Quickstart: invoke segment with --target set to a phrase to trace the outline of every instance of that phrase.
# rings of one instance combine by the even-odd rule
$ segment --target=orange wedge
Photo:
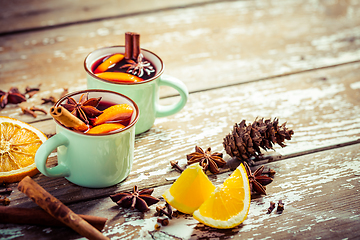
[[[222,229],[232,228],[242,223],[246,219],[250,206],[251,195],[247,173],[242,163],[225,181],[222,185],[216,188],[216,189],[210,196],[200,207],[200,208],[193,213],[194,218],[206,225],[212,227]]]
[[[117,105],[114,105],[104,110],[103,113],[96,118],[93,123],[94,126],[102,124],[106,122],[117,121],[129,119],[132,115],[133,111],[133,109],[130,105],[126,104],[121,104]]]
[[[121,61],[124,57],[124,55],[120,54],[114,54],[103,62],[96,68],[94,72],[95,74],[104,72],[105,71],[112,65],[117,63]]]
[[[121,124],[117,123],[107,123],[103,124],[96,126],[92,128],[88,131],[85,133],[92,134],[99,134],[111,132],[116,130],[124,128],[125,126]]]
[[[215,187],[208,178],[204,172],[202,168],[198,163],[194,163],[185,169],[180,176],[166,192],[162,195],[167,202],[172,206],[183,213],[192,214],[195,210],[199,208],[202,203],[206,200],[215,189]]]
[[[103,73],[99,73],[95,74],[97,77],[114,82],[140,82],[144,80],[140,78],[131,74],[120,72],[101,72]]]
[[[9,183],[19,181],[26,176],[32,176],[38,173],[34,160],[35,154],[37,150],[43,142],[47,140],[47,137],[40,131],[27,123],[11,118],[0,116],[0,182],[7,182]]]

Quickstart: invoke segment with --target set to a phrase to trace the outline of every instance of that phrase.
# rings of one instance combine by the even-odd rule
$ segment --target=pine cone
[[[278,123],[278,119],[275,118],[274,120],[268,119],[264,121],[263,119],[255,120],[252,125],[246,125],[245,120],[241,120],[240,124],[235,123],[232,133],[227,135],[224,139],[223,144],[226,151],[231,157],[237,157],[240,161],[245,161],[252,165],[250,159],[252,157],[259,158],[262,154],[260,148],[265,149],[263,150],[273,149],[273,145],[276,143],[280,145],[281,147],[285,147],[284,140],[291,140],[291,137],[294,131],[285,127],[286,122],[279,126]]]

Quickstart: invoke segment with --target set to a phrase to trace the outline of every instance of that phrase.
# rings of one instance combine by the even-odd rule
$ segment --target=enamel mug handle
[[[168,116],[174,114],[178,112],[184,107],[186,103],[188,98],[188,93],[189,95],[187,88],[183,82],[176,78],[169,75],[164,74],[160,77],[159,86],[168,86],[173,88],[179,92],[181,98],[178,102],[171,105],[161,105],[157,104],[156,107],[156,117],[163,117]]]
[[[54,150],[59,146],[63,145],[67,146],[69,144],[69,140],[63,135],[61,133],[57,133],[57,134],[47,140],[41,145],[37,151],[35,156],[35,160],[36,166],[41,173],[48,177],[66,177],[70,176],[70,172],[69,170],[64,164],[58,163],[58,165],[54,167],[50,168],[46,167],[46,162],[48,157],[51,153]]]

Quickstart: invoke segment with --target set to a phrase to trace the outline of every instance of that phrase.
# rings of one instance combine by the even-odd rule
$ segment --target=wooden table
[[[51,96],[59,97],[65,87],[69,92],[87,88],[83,60],[88,53],[100,47],[124,44],[124,32],[133,31],[141,34],[141,46],[158,54],[166,64],[165,73],[178,77],[187,85],[190,93],[188,103],[182,111],[172,116],[158,119],[150,130],[136,137],[134,165],[129,177],[118,185],[103,189],[89,189],[77,186],[62,178],[49,178],[39,174],[32,178],[76,213],[105,217],[109,219],[102,233],[112,239],[229,239],[360,239],[360,15],[360,1],[310,1],[296,0],[220,1],[202,0],[170,1],[109,1],[40,1],[2,0],[0,28],[0,90],[6,90],[15,85],[22,91],[28,86],[40,86],[41,91],[21,106],[39,106],[49,110],[50,104],[41,105],[41,98]],[[296,133],[285,148],[276,147],[264,155],[264,167],[276,170],[274,181],[267,188],[267,196],[252,197],[248,218],[239,226],[229,230],[216,230],[200,224],[189,215],[181,215],[159,231],[155,231],[155,205],[146,214],[118,207],[107,196],[116,192],[130,190],[135,183],[141,188],[155,187],[154,196],[160,197],[173,183],[166,178],[175,178],[180,174],[170,168],[169,160],[177,160],[182,167],[186,165],[186,154],[193,152],[196,145],[204,148],[211,147],[213,151],[223,152],[222,139],[232,130],[232,126],[244,119],[249,123],[258,117],[271,118],[277,117]],[[82,237],[69,228],[26,225],[0,224],[0,239],[77,239]],[[0,111],[0,115],[13,117],[27,122],[50,135],[55,134],[55,124],[49,115],[38,114],[37,118],[22,114],[18,105],[9,105]],[[38,207],[17,189],[17,183],[13,183],[10,207]],[[161,88],[161,102],[165,104],[177,101],[178,97],[171,89]],[[266,214],[270,201],[286,203],[282,214]],[[231,171],[226,167],[220,174],[208,176],[215,185],[221,184]],[[49,160],[56,164],[56,152]]]

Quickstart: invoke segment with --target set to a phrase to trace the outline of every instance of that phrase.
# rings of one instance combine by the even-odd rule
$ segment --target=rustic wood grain
[[[281,123],[286,121],[288,127],[293,129],[295,133],[291,141],[285,142],[288,146],[282,149],[278,146],[275,147],[277,154],[281,154],[283,159],[298,152],[305,152],[320,147],[342,143],[351,142],[356,143],[360,137],[360,109],[358,105],[360,98],[359,87],[360,64],[348,64],[348,65],[310,72],[263,81],[244,84],[191,94],[189,102],[181,112],[169,117],[157,119],[153,128],[147,132],[136,137],[134,165],[129,177],[124,182],[113,187],[102,189],[86,189],[75,185],[62,178],[54,179],[45,177],[40,174],[35,177],[36,181],[53,195],[66,203],[71,203],[86,199],[101,197],[122,189],[130,189],[134,183],[144,187],[148,185],[157,186],[164,184],[166,177],[178,176],[176,172],[170,170],[169,160],[178,160],[181,165],[186,165],[186,155],[194,151],[195,144],[203,148],[211,147],[213,151],[222,152],[223,148],[222,143],[223,139],[231,130],[234,123],[245,119],[250,123],[257,117],[273,118],[278,117]],[[18,192],[16,190],[12,195],[14,199],[14,204],[21,206],[32,206],[31,202]],[[319,79],[320,76],[326,76],[326,80]],[[56,157],[51,159],[52,163],[56,161]],[[167,100],[176,100],[176,96]]]
[[[273,168],[276,172],[273,182],[267,186],[267,196],[253,196],[248,217],[240,226],[230,230],[218,230],[201,225],[189,215],[182,215],[170,221],[170,226],[162,227],[159,233],[152,229],[156,221],[154,215],[156,206],[151,206],[150,211],[144,214],[132,210],[119,208],[107,197],[100,199],[68,205],[71,209],[78,213],[105,217],[109,219],[103,233],[110,238],[119,239],[151,239],[152,235],[156,240],[161,236],[167,239],[199,239],[229,239],[262,239],[266,238],[277,239],[329,239],[344,238],[355,239],[360,236],[358,225],[360,220],[360,194],[359,190],[360,184],[360,144],[331,150],[279,161],[266,165],[265,168]],[[23,240],[29,235],[41,239],[62,239],[65,235],[67,239],[75,239],[80,236],[66,228],[48,228],[36,226],[2,224],[1,227],[5,230],[0,230],[0,236],[6,237],[10,233],[16,233]],[[281,199],[285,204],[285,210],[280,214],[274,210],[270,215],[266,214],[270,201],[278,202]],[[227,172],[210,178],[215,185],[219,185],[229,176]],[[153,195],[159,198],[170,185],[165,185],[155,189]],[[164,205],[163,200],[157,205]]]
[[[162,57],[166,66],[165,73],[178,77],[185,83],[191,92],[188,103],[182,111],[172,116],[158,119],[150,130],[136,137],[134,165],[130,175],[123,183],[104,189],[90,189],[79,187],[62,178],[49,178],[38,173],[33,179],[77,213],[110,218],[103,234],[111,238],[186,239],[192,238],[215,239],[249,239],[355,239],[359,238],[360,206],[359,182],[360,170],[360,5],[359,1],[303,1],[299,0],[213,1],[188,0],[184,1],[149,1],[144,5],[121,0],[111,3],[114,8],[110,9],[103,5],[110,2],[88,1],[86,7],[79,1],[43,2],[32,0],[25,6],[21,0],[1,1],[2,7],[0,19],[9,19],[0,23],[0,90],[6,90],[15,85],[22,91],[28,86],[40,85],[41,91],[21,106],[40,106],[48,109],[51,105],[40,105],[41,97],[60,96],[64,88],[74,91],[86,88],[83,60],[90,51],[105,46],[123,44],[125,31],[135,31],[141,33],[141,45]],[[232,230],[215,230],[199,224],[190,216],[183,216],[173,221],[169,227],[157,232],[153,230],[155,205],[146,214],[120,209],[107,196],[115,192],[129,190],[136,184],[141,188],[155,187],[154,196],[160,196],[180,174],[170,168],[169,160],[178,160],[181,167],[186,165],[186,154],[193,152],[196,145],[219,152],[223,152],[222,139],[231,131],[233,124],[245,118],[249,124],[257,117],[273,118],[277,117],[296,132],[285,148],[275,147],[275,151],[266,152],[263,163],[277,171],[274,182],[267,187],[268,196],[253,198],[248,218],[242,225]],[[79,235],[67,228],[53,228],[0,224],[0,239],[79,239]],[[9,105],[0,111],[0,115],[13,117],[30,123],[47,134],[55,134],[55,125],[48,115],[39,114],[37,119],[22,114],[18,105]],[[9,196],[12,207],[37,207],[34,203],[17,190],[16,183],[10,185],[15,191]],[[285,211],[281,214],[265,214],[270,201],[278,202],[279,198],[285,202]],[[175,92],[168,88],[161,88],[161,103],[167,104],[179,100]],[[226,167],[221,174],[208,176],[218,186],[230,173]],[[49,158],[49,167],[56,164],[56,151]],[[124,4],[128,7],[121,9],[114,7]],[[228,162],[236,163],[226,155]]]
[[[116,1],[112,0],[94,1],[96,0],[78,1],[64,0],[60,1],[52,0],[48,1],[34,0],[27,1],[25,0],[15,0],[11,1],[1,0],[0,2],[2,10],[0,13],[0,35],[11,34],[21,32],[38,30],[58,26],[64,26],[74,24],[79,24],[91,21],[98,21],[106,19],[125,17],[141,14],[167,10],[174,8],[180,8],[209,3],[214,1],[191,0],[179,1],[154,0],[130,1],[122,0]]]
[[[87,54],[95,49],[106,46],[124,44],[124,33],[129,30],[141,33],[141,46],[158,54],[164,60],[166,67],[165,73],[175,76],[182,80],[192,92],[250,81],[254,81],[276,76],[352,62],[359,61],[360,5],[355,1],[320,2],[316,1],[275,1],[262,0],[258,1],[233,1],[217,2],[191,7],[136,15],[123,18],[115,18],[110,20],[74,25],[41,31],[9,35],[0,37],[0,89],[7,90],[15,83],[22,90],[28,85],[36,85],[41,83],[42,94],[35,95],[29,104],[41,104],[41,97],[52,95],[57,96],[62,92],[64,87],[72,91],[86,88],[85,73],[83,69],[83,61]],[[17,108],[11,107],[1,111],[1,115],[12,115],[29,122],[35,121],[30,117],[20,115]],[[176,94],[170,89],[165,88],[160,93],[162,97]],[[42,116],[35,120],[42,120]]]
[[[359,190],[360,168],[360,144],[349,147],[289,159],[266,165],[277,172],[272,184],[268,185],[266,196],[252,199],[248,217],[243,224],[233,230],[218,230],[206,227],[189,217],[177,219],[169,225],[168,230],[165,226],[160,230],[166,234],[184,239],[204,237],[210,239],[214,237],[221,239],[232,237],[236,239],[246,239],[250,238],[261,239],[268,237],[272,239],[311,238],[335,238],[339,236],[343,238],[356,238],[360,236],[360,230],[356,227],[360,222],[360,194]],[[133,236],[149,229],[146,225],[154,221],[154,217],[148,214],[144,217],[140,216],[132,218],[132,223],[108,225],[108,236],[126,237]],[[266,214],[270,201],[278,202],[281,199],[285,204],[285,209],[281,215],[274,211],[271,215]],[[221,184],[229,175],[223,174],[212,180],[216,185]],[[131,225],[141,232],[137,233],[128,230]],[[176,227],[183,230],[175,231]],[[182,227],[188,226],[186,230]],[[164,191],[165,186],[160,193]]]

